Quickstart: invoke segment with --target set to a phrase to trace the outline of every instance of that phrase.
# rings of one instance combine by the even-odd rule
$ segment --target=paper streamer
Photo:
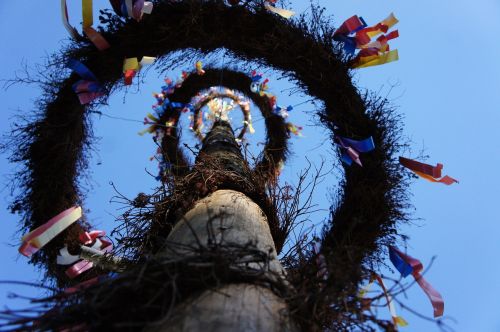
[[[294,125],[294,124],[289,122],[289,123],[286,124],[288,131],[292,133],[297,136],[302,136],[301,131],[303,128],[299,126]]]
[[[82,0],[82,8],[83,28],[91,27],[93,24],[93,5],[92,0]]]
[[[454,183],[458,183],[457,180],[448,176],[441,177],[441,172],[443,165],[439,163],[435,166],[423,163],[410,159],[405,158],[403,157],[399,157],[400,164],[409,169],[419,176],[432,182],[436,182],[445,184],[450,185]]]
[[[65,247],[59,250],[59,253],[56,259],[56,263],[59,265],[69,265],[74,263],[81,259],[79,255],[71,255],[68,250],[67,246],[65,246]]]
[[[67,66],[84,79],[90,81],[97,81],[96,77],[85,65],[78,61],[73,59],[70,59],[67,64]]]
[[[369,138],[359,141],[339,136],[336,136],[336,139],[339,144],[344,150],[342,154],[342,161],[350,166],[353,161],[357,164],[362,167],[361,161],[359,157],[359,153],[365,153],[374,150],[375,146],[373,139],[371,136]]]
[[[274,7],[267,3],[264,5],[267,10],[279,15],[284,18],[286,19],[290,19],[294,14],[295,16],[295,12],[286,9]]]
[[[203,69],[203,65],[201,61],[197,61],[195,66],[197,74],[200,75],[204,75],[205,73],[205,71]]]
[[[390,257],[391,261],[397,270],[405,277],[411,273],[432,304],[434,312],[434,317],[439,317],[443,315],[444,311],[444,301],[440,293],[431,286],[423,277],[420,273],[423,269],[423,264],[418,260],[402,252],[394,247],[390,246],[389,249]]]
[[[144,66],[153,64],[156,59],[155,57],[143,56],[140,62],[139,63],[138,58],[126,58],[124,61],[123,67],[124,79],[125,85],[131,85],[133,80],[133,79],[139,70]]]
[[[395,30],[390,33],[386,35],[379,36],[376,41],[363,45],[358,46],[363,49],[375,49],[379,51],[380,52],[385,52],[390,50],[388,43],[388,41],[396,38],[400,36],[398,30]]]
[[[70,208],[62,212],[51,219],[43,225],[23,236],[22,240],[23,242],[19,250],[22,255],[29,257],[38,251],[59,234],[82,217],[82,210],[80,206]]]
[[[69,23],[69,17],[67,7],[66,0],[62,0],[60,1],[61,7],[61,15],[63,23],[64,26],[70,35],[73,39],[77,40],[80,36],[76,29]]]
[[[85,234],[79,238],[82,243],[90,244],[93,242],[92,248],[101,251],[103,254],[109,252],[113,249],[112,243],[104,239],[105,233],[104,231],[93,231]],[[83,259],[74,264],[64,272],[71,279],[73,279],[92,268],[94,266],[93,262]]]
[[[98,50],[102,51],[107,49],[110,48],[110,45],[106,40],[101,34],[91,27],[87,27],[83,28],[83,30],[86,35],[91,42],[95,45]]]
[[[367,26],[365,22],[362,17],[358,17],[356,14],[343,22],[339,28],[335,30],[334,35],[333,33],[334,40],[338,40],[339,36],[342,35],[346,36],[359,30]]]
[[[395,327],[398,326],[405,327],[403,326],[408,326],[408,324],[405,319],[400,316],[397,315],[396,309],[392,300],[392,296],[388,293],[384,283],[382,279],[379,275],[374,273],[372,277],[376,280],[382,289],[386,298],[388,307]]]
[[[100,96],[104,95],[104,93],[101,85],[97,82],[97,78],[95,76],[85,65],[78,61],[71,58],[66,65],[83,79],[75,83],[72,87],[74,91],[77,95],[82,105],[88,104]]]
[[[362,45],[369,43],[371,39],[381,33],[385,33],[392,27],[399,22],[392,12],[388,17],[374,26],[364,28],[356,32],[356,39],[357,43]]]
[[[82,0],[82,17],[83,21],[82,25],[83,31],[88,38],[96,47],[98,49],[102,51],[110,47],[110,45],[101,34],[92,28],[93,22],[93,9],[92,0]],[[61,0],[61,15],[64,26],[69,33],[73,39],[77,40],[81,37],[77,31],[69,22],[69,17],[68,13],[66,0]]]
[[[153,3],[149,1],[139,0],[109,0],[112,6],[114,11],[120,16],[127,18],[129,17],[135,19],[136,21],[140,21],[144,14],[151,14],[153,7]]]
[[[351,67],[354,68],[363,68],[373,66],[382,65],[390,62],[397,61],[399,58],[397,49],[392,51],[384,52],[380,54],[368,56],[364,57],[362,56],[356,59]]]

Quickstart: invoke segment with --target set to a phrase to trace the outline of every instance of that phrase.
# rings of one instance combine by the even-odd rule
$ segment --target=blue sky
[[[458,179],[461,183],[449,187],[420,180],[411,185],[415,223],[401,227],[401,233],[409,236],[409,253],[428,264],[433,256],[438,256],[426,277],[443,295],[446,305],[445,314],[457,321],[449,324],[457,331],[499,331],[498,300],[500,296],[499,268],[495,261],[496,253],[500,250],[498,217],[495,211],[500,183],[497,171],[500,160],[497,133],[499,123],[500,49],[498,38],[500,31],[500,0],[464,1],[430,1],[406,2],[390,0],[382,2],[358,0],[340,2],[323,0],[319,3],[326,7],[337,25],[353,14],[361,15],[370,24],[378,22],[393,11],[399,19],[400,37],[391,43],[391,47],[399,49],[400,61],[383,66],[361,69],[353,76],[358,86],[388,94],[404,116],[405,134],[412,140],[412,157],[422,150],[429,156],[428,163],[444,163],[444,173]],[[112,180],[123,193],[131,197],[142,191],[146,193],[155,186],[155,181],[145,173],[145,168],[156,173],[156,164],[148,160],[155,150],[150,138],[135,135],[144,127],[140,124],[95,116],[95,135],[101,138],[96,144],[89,170],[90,181],[82,183],[87,190],[86,208],[91,210],[89,217],[96,227],[111,231],[117,206],[108,203],[114,192],[108,183]],[[58,1],[33,1],[27,7],[12,1],[1,1],[0,6],[0,62],[2,66],[0,78],[12,78],[24,61],[31,65],[42,62],[44,56],[58,50],[68,37],[60,20]],[[293,182],[294,176],[305,164],[305,151],[317,163],[322,157],[329,163],[333,163],[329,144],[323,144],[324,131],[314,125],[313,105],[305,104],[294,109],[290,121],[305,126],[303,139],[293,139],[294,154],[285,169],[284,179]],[[3,255],[0,280],[37,280],[39,274],[16,252],[19,237],[16,233],[18,218],[8,213],[9,189],[0,190],[0,251]],[[120,91],[111,98],[109,106],[102,109],[105,114],[141,120],[154,102],[150,92],[158,91],[162,78],[153,69],[148,72],[139,92],[133,86],[126,96]],[[31,112],[38,91],[35,86],[16,86],[6,91],[1,90],[0,132],[7,132],[15,115]],[[289,84],[277,80],[281,73],[269,72],[272,91],[278,95],[280,104],[297,104],[308,97],[298,95],[288,96]],[[431,315],[432,309],[426,297],[417,287],[409,291],[404,303],[421,313]],[[438,331],[436,326],[400,309],[400,313],[411,324],[401,331]],[[315,195],[315,199],[323,209],[328,207],[329,197],[327,189],[334,186],[340,173],[337,169]],[[14,290],[25,295],[42,295],[39,291],[0,285],[0,304],[19,305],[18,301],[7,299],[7,293]],[[0,155],[0,170],[2,187],[16,167],[5,162],[6,156]],[[79,28],[79,0],[69,7],[72,23]],[[307,8],[307,2],[294,0],[291,7],[299,13]],[[257,121],[255,143],[262,139],[262,122]],[[94,8],[108,8],[107,0],[94,1]],[[320,224],[326,214],[312,215],[314,223]],[[386,315],[385,309],[380,309],[381,315]]]

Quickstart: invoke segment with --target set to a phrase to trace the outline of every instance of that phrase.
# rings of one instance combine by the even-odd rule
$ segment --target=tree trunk
[[[251,267],[265,272],[269,279],[279,279],[284,283],[284,271],[277,257],[275,248],[266,217],[258,205],[242,193],[234,190],[219,190],[198,201],[195,205],[177,224],[168,237],[166,249],[162,254],[172,257],[193,254],[193,248],[207,247],[215,245],[235,245],[242,246],[249,245],[268,255],[269,260],[265,267],[260,263],[250,263]],[[186,299],[176,306],[162,322],[146,328],[148,332],[169,331],[297,331],[289,316],[286,302],[266,285],[245,283],[222,284],[212,289],[207,289]],[[228,123],[220,121],[215,123],[213,128],[204,140],[204,144],[196,163],[202,162],[203,158],[208,155],[223,161],[225,169],[243,174],[247,165],[235,140],[233,132]]]

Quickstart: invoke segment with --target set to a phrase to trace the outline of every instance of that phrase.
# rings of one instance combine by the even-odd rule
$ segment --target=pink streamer
[[[434,317],[439,317],[443,315],[444,311],[444,301],[440,293],[431,286],[423,277],[420,273],[423,269],[423,264],[419,260],[412,257],[408,255],[393,247],[393,248],[403,260],[407,263],[412,266],[413,270],[412,274],[416,281],[427,296],[431,302],[434,310]]]

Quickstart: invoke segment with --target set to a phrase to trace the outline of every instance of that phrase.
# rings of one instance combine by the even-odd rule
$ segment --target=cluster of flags
[[[341,26],[333,33],[333,39],[340,42],[343,42],[346,53],[353,55],[359,50],[352,62],[351,68],[360,68],[379,65],[398,60],[398,50],[390,50],[388,41],[394,39],[399,36],[398,30],[394,30],[387,34],[389,29],[393,27],[398,21],[392,12],[387,18],[373,26],[368,27],[363,18],[355,15],[343,22]],[[380,35],[375,41],[371,39]]]

